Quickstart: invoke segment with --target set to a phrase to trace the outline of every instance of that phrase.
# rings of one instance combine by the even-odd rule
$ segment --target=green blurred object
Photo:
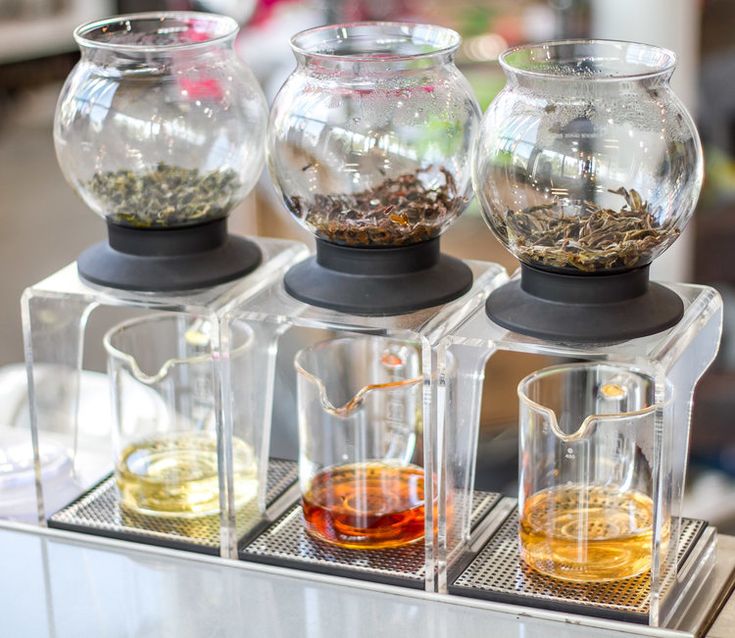
[[[729,154],[717,147],[709,144],[705,149],[706,178],[702,195],[705,204],[713,204],[718,202],[735,200],[735,159]]]
[[[484,63],[484,64],[462,69],[474,91],[483,113],[492,101],[502,89],[505,84],[505,78],[499,65],[493,62]]]
[[[459,19],[459,31],[463,37],[470,37],[484,34],[488,32],[493,21],[498,11],[487,6],[482,6],[474,5],[466,8]]]
[[[463,140],[463,132],[461,123],[453,121],[449,121],[434,117],[428,120],[424,134],[417,144],[419,153],[428,155],[431,149],[438,150],[441,155],[449,155],[455,153],[460,146]]]

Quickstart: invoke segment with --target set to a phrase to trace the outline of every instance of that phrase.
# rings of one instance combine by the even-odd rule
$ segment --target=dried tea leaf
[[[286,202],[293,214],[302,219],[315,229],[318,237],[331,242],[351,246],[399,246],[422,242],[437,236],[447,222],[457,215],[466,202],[465,198],[457,195],[456,181],[450,171],[443,167],[437,169],[443,174],[445,183],[437,188],[427,188],[418,176],[432,167],[386,179],[373,188],[352,194],[317,194],[308,202],[298,196],[286,196]]]
[[[234,170],[215,171],[201,175],[197,169],[187,169],[160,162],[154,170],[144,173],[127,170],[109,171],[95,173],[87,185],[91,192],[106,204],[107,216],[113,223],[140,228],[165,228],[205,222],[224,217],[235,203],[240,186],[237,174]]]
[[[649,262],[655,249],[674,240],[681,232],[670,221],[661,225],[649,210],[649,206],[636,190],[621,188],[610,192],[625,198],[625,204],[620,210],[604,209],[589,201],[583,201],[581,216],[567,215],[559,202],[530,207],[519,211],[509,211],[496,227],[506,229],[507,239],[523,261],[541,266],[590,272],[632,268]]]

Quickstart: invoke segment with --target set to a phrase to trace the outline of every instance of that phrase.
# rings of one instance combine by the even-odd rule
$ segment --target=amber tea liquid
[[[188,518],[216,514],[219,510],[219,487],[217,465],[217,446],[214,434],[199,432],[148,438],[130,445],[123,451],[118,462],[116,476],[123,507],[145,515]],[[245,442],[233,437],[233,456],[236,506],[241,506],[256,496],[257,488],[256,475],[252,451]]]
[[[314,476],[309,489],[302,497],[303,513],[307,531],[321,540],[347,548],[370,549],[395,547],[418,541],[424,536],[424,470],[415,466],[396,466],[374,462],[327,468]]]
[[[536,493],[526,500],[520,523],[521,555],[525,562],[538,571],[557,578],[574,581],[607,581],[628,578],[650,570],[652,545],[653,503],[649,497],[636,491],[621,491],[601,487],[587,488],[576,486],[563,486]]]

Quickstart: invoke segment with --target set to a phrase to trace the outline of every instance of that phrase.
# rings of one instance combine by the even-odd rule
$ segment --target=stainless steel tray
[[[650,574],[645,574],[632,578],[608,583],[573,583],[552,578],[538,573],[526,566],[520,558],[518,542],[518,512],[514,509],[464,570],[449,584],[449,593],[500,602],[640,623],[648,623],[650,595]],[[681,567],[692,552],[696,551],[697,543],[708,524],[702,520],[682,519],[681,532],[681,541],[677,558],[677,570]],[[669,578],[669,588],[675,583],[676,578]]]
[[[121,507],[119,493],[114,478],[110,474],[80,497],[51,516],[48,520],[49,527],[174,548],[216,555],[220,554],[220,519],[219,515],[189,519],[152,517],[126,511]],[[270,459],[266,502],[269,506],[277,501],[297,479],[297,464],[293,461]],[[264,519],[254,502],[237,513],[237,528],[240,536],[246,536],[260,529]]]
[[[244,560],[383,583],[423,589],[425,584],[425,557],[424,544],[420,542],[399,548],[372,550],[353,550],[340,548],[311,538],[304,530],[300,503],[295,505],[252,541],[243,545],[240,550],[240,558]],[[479,523],[502,498],[498,493],[474,492],[472,525]]]

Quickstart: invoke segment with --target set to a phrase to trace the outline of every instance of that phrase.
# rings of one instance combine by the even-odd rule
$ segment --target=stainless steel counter
[[[637,635],[676,637],[684,633],[604,621],[596,628],[580,625],[578,617],[560,615],[536,611],[531,618],[522,608],[310,574],[74,534],[0,523],[0,636],[7,638],[127,637],[136,638],[196,637],[325,638],[403,638],[418,636],[425,638],[599,638]],[[721,536],[717,572],[711,580],[713,586],[730,581],[735,563],[735,538]],[[731,599],[707,635],[711,638],[735,637],[735,600]],[[696,606],[690,615],[705,617],[711,610]]]
[[[713,620],[708,626],[705,636],[709,638],[735,638],[735,595],[733,591],[735,584],[735,575],[734,571],[735,559],[735,537],[720,535],[718,541],[718,559],[715,578],[727,575],[725,589],[721,594],[722,605],[720,609],[699,610],[703,613],[708,613]]]

